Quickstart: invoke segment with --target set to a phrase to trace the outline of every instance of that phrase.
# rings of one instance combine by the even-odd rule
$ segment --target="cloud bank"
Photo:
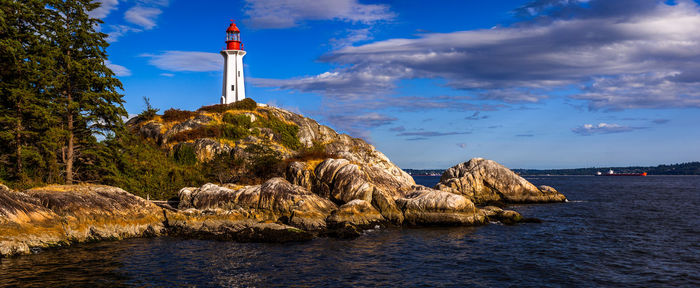
[[[336,64],[338,68],[318,75],[291,79],[256,79],[254,85],[318,93],[336,99],[368,98],[391,92],[399,80],[421,78],[445,79],[447,85],[455,89],[472,91],[480,99],[508,102],[536,102],[548,97],[552,90],[578,87],[581,92],[570,97],[587,102],[589,108],[611,110],[645,108],[700,107],[700,71],[695,64],[700,62],[700,14],[697,3],[683,0],[672,3],[647,0],[637,1],[621,0],[617,1],[591,0],[587,1],[534,1],[519,12],[531,19],[505,27],[444,33],[426,33],[415,38],[391,39],[358,46],[344,47],[321,57],[321,61]]]
[[[629,132],[640,129],[645,129],[642,127],[636,127],[624,126],[616,124],[600,123],[598,125],[588,124],[584,124],[583,126],[572,129],[574,133],[584,136],[588,136],[598,134],[605,134],[618,133]]]
[[[361,4],[356,0],[328,0],[320,1],[298,0],[246,0],[246,5],[245,14],[250,18],[247,20],[254,28],[269,29],[277,29],[288,28],[300,25],[305,21],[314,20],[337,20],[355,23],[370,24],[380,21],[393,19],[395,16],[389,9],[388,5],[366,4]]]

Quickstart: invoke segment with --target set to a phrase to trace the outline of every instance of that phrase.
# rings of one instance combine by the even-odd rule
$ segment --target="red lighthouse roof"
[[[228,32],[232,32],[239,33],[240,31],[237,27],[235,23],[231,23],[227,30],[225,31]]]
[[[237,27],[235,23],[231,19],[232,23],[229,26],[226,31],[226,50],[243,50],[243,49],[240,37],[240,31]]]

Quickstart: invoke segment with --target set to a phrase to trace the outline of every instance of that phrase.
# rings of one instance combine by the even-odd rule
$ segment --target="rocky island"
[[[366,229],[391,226],[480,225],[495,221],[511,224],[524,220],[517,212],[498,208],[513,203],[566,202],[566,196],[547,186],[537,187],[500,164],[489,160],[475,158],[446,170],[435,188],[416,185],[414,179],[365,141],[342,134],[309,118],[278,108],[258,104],[247,99],[234,104],[203,107],[197,111],[168,110],[162,115],[138,116],[127,122],[127,129],[140,141],[149,143],[171,158],[208,173],[201,175],[198,186],[178,188],[176,198],[164,192],[158,205],[139,196],[138,184],[105,183],[122,187],[89,184],[73,185],[52,185],[18,192],[0,184],[0,255],[6,256],[36,252],[43,248],[64,246],[80,242],[166,235],[184,237],[239,241],[272,242],[302,241],[318,237],[357,237]]]

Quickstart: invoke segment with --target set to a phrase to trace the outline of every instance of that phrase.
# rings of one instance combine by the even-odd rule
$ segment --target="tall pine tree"
[[[52,141],[45,138],[53,133],[48,132],[56,124],[52,111],[52,101],[45,91],[49,76],[47,67],[54,65],[53,59],[44,52],[51,50],[51,45],[44,36],[50,33],[46,22],[52,11],[45,9],[45,1],[16,1],[0,0],[0,96],[0,157],[0,162],[3,167],[0,171],[0,176],[23,183],[31,178],[42,182],[49,179],[46,169],[55,157]]]
[[[50,51],[57,62],[54,68],[55,78],[51,90],[61,108],[57,113],[61,113],[63,120],[62,128],[65,132],[65,144],[61,152],[61,159],[65,165],[65,182],[70,185],[75,179],[76,159],[78,164],[90,164],[89,153],[95,144],[95,134],[104,134],[123,125],[122,117],[127,115],[122,98],[117,89],[122,89],[122,85],[105,63],[107,59],[106,49],[108,45],[105,39],[107,35],[96,30],[101,20],[88,17],[88,12],[98,7],[100,3],[93,3],[89,0],[61,0],[48,2],[54,10],[51,27],[53,31],[50,37],[55,48]]]

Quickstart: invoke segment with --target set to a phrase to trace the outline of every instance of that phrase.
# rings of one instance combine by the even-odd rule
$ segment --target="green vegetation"
[[[100,5],[89,0],[67,0],[63,1],[3,1],[0,10],[0,164],[0,179],[17,187],[35,186],[44,183],[71,183],[75,181],[95,181],[91,167],[97,160],[100,144],[96,139],[96,135],[109,135],[122,126],[122,117],[128,115],[122,105],[122,95],[117,92],[123,86],[106,65],[106,34],[96,31],[101,21],[88,16],[88,12]]]
[[[298,138],[299,127],[294,124],[289,124],[276,117],[268,116],[268,118],[260,119],[256,121],[257,127],[269,128],[279,137],[278,141],[284,146],[293,150],[301,149],[302,145]]]
[[[220,104],[208,106],[201,107],[196,111],[205,112],[220,113],[224,113],[229,110],[247,110],[251,111],[257,109],[257,103],[253,100],[249,98],[242,99],[243,100],[229,104]]]
[[[145,109],[131,122],[138,126],[126,127],[121,119],[127,116],[119,90],[123,86],[107,66],[106,35],[95,30],[102,21],[88,17],[88,12],[98,7],[99,3],[89,0],[72,0],[56,1],[37,0],[33,1],[3,1],[0,10],[0,182],[19,190],[47,184],[82,182],[116,186],[143,197],[149,195],[155,199],[168,199],[175,196],[181,188],[210,182],[252,184],[283,174],[286,162],[282,155],[296,155],[292,160],[322,159],[327,156],[321,143],[305,150],[298,138],[299,127],[280,118],[268,111],[258,110],[256,102],[249,98],[232,104],[206,106],[194,111],[168,109],[158,116],[159,110],[152,106],[148,97],[144,97]],[[199,116],[211,118],[209,123],[171,135],[166,146],[159,137],[146,138],[139,134],[140,125],[152,120],[165,129]],[[213,138],[229,145],[234,141],[260,135],[258,144],[245,143],[228,153],[213,155],[213,159],[203,162],[198,159],[198,148],[190,142],[200,138]]]
[[[162,117],[163,121],[168,122],[180,122],[196,116],[197,114],[196,112],[176,109],[171,108],[165,111]],[[149,117],[151,118],[146,118],[149,119],[153,119],[153,117]]]

